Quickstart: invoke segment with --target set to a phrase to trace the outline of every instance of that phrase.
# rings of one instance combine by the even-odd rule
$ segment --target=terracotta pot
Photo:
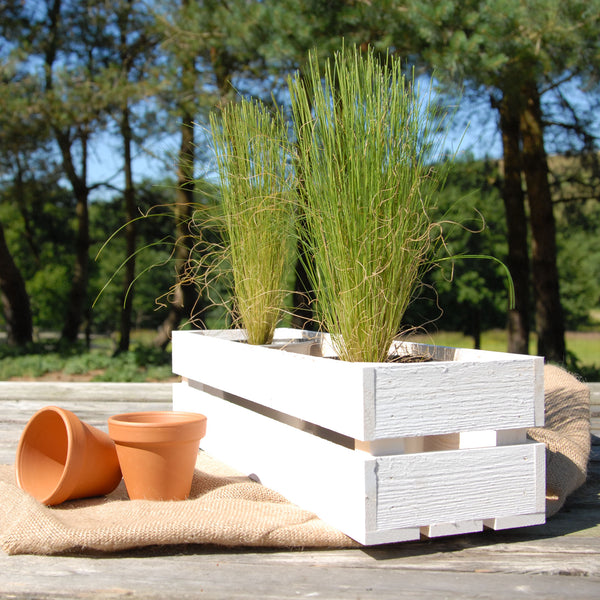
[[[200,441],[206,430],[206,417],[195,413],[164,411],[152,411],[148,412],[128,413],[113,416],[108,419],[109,434],[115,443],[125,483],[130,499],[172,500],[184,500],[189,495]]]
[[[40,410],[32,416],[22,433],[18,446],[15,464],[17,484],[24,490],[46,505],[57,505],[67,500],[108,494],[116,488],[122,478],[114,443],[106,433],[83,422],[71,411],[53,406],[48,406]]]

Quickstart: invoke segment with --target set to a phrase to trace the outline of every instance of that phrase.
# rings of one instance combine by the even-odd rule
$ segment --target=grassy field
[[[600,332],[566,332],[566,342],[568,351],[575,353],[584,363],[600,362]],[[468,347],[473,347],[473,339],[458,332],[440,332],[432,335],[419,335],[411,336],[411,340],[427,343],[431,339],[436,345]],[[482,333],[482,350],[505,351],[507,346],[507,338],[505,330],[492,330]],[[531,336],[529,350],[530,354],[535,354],[537,342],[535,336]]]
[[[0,343],[0,380],[127,381],[173,381],[178,379],[172,375],[170,349],[164,351],[151,347],[154,332],[138,331],[133,335],[132,348],[129,352],[114,356],[115,340],[108,337],[93,337],[90,349],[86,348],[83,342],[65,348],[50,339],[37,343],[26,353],[12,350]],[[568,332],[566,338],[569,360],[566,366],[571,371],[581,376],[588,381],[600,381],[600,332]],[[457,332],[439,332],[431,335],[410,336],[411,340],[444,346],[473,347],[473,340]],[[482,348],[486,350],[505,351],[507,343],[505,330],[491,330],[482,335]],[[536,353],[536,340],[531,339],[530,354]]]

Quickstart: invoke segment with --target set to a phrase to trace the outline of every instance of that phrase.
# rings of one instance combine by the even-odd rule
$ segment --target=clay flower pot
[[[108,419],[109,436],[114,440],[128,494],[130,499],[173,500],[184,500],[189,495],[200,441],[206,430],[206,416],[183,412],[163,411],[118,414]]]
[[[43,408],[33,415],[22,432],[18,445],[15,465],[17,482],[19,487],[46,505],[57,505],[67,500],[108,494],[116,488],[122,478],[114,443],[106,433],[83,422],[71,411],[53,406]]]

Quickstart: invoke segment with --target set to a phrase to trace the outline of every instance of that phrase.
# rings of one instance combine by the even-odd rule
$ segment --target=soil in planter
[[[386,361],[390,363],[412,363],[433,362],[434,360],[432,356],[426,355],[409,354],[400,356],[391,354]]]
[[[401,355],[401,356],[390,354],[384,364],[391,363],[415,363],[434,362],[435,359],[433,357],[426,355],[417,355],[413,354],[405,355]],[[329,356],[327,357],[322,357],[331,360],[342,360],[336,356]]]

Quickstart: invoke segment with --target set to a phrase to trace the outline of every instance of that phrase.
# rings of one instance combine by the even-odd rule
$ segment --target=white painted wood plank
[[[546,520],[545,512],[540,512],[522,515],[515,515],[484,520],[484,527],[495,530],[500,530],[525,527],[544,524]]]
[[[229,341],[218,336],[232,337],[230,332],[186,332],[174,332],[173,351],[173,369],[178,374],[361,440],[370,441],[375,439],[493,429],[511,429],[539,424],[540,405],[543,413],[543,359],[502,353],[454,351],[459,360],[452,362],[385,364],[351,363],[295,354]],[[443,389],[442,397],[434,389]],[[234,337],[243,335],[237,330]],[[494,385],[488,385],[493,377]]]
[[[173,332],[173,371],[188,379],[197,381],[327,428],[334,429],[339,425],[337,432],[363,439],[365,431],[363,397],[364,381],[363,370],[350,363],[290,353],[258,346],[230,342],[215,336],[207,336],[202,332]],[[340,414],[344,419],[340,425]]]
[[[421,527],[421,534],[430,538],[464,534],[468,533],[479,532],[483,530],[483,520],[466,520],[454,523],[439,523],[432,525]]]
[[[460,439],[459,444],[459,449],[495,446],[500,444],[497,443],[498,439],[497,432],[492,430],[490,431],[482,431],[462,432],[458,435]],[[523,443],[527,438],[523,438]]]
[[[413,441],[406,438],[391,438],[393,439],[376,440],[368,442],[360,440],[355,440],[355,449],[369,454],[372,456],[381,456],[402,454],[414,451],[416,445]],[[422,437],[418,442],[418,451],[422,451],[422,443]]]
[[[207,430],[200,447],[212,456],[280,493],[303,508],[316,513],[323,519],[364,544],[366,524],[366,505],[374,505],[375,498],[368,498],[365,488],[365,470],[374,470],[373,458],[343,447],[228,402],[182,383],[173,385],[173,406],[175,410],[199,412],[207,416]]]
[[[537,391],[536,368],[533,360],[527,361],[506,359],[501,361],[425,363],[398,365],[384,365],[376,369],[376,420],[374,437],[419,436],[467,431],[511,429],[534,426],[536,422]],[[407,367],[400,375],[397,367]]]
[[[544,454],[544,444],[531,443],[522,445],[435,452],[377,458],[378,484],[377,529],[407,526],[425,526],[437,523],[453,523],[473,519],[494,518],[539,512],[540,500],[545,494],[545,485],[541,490],[539,485],[543,478],[543,466],[539,460]]]
[[[521,428],[523,429],[505,430],[501,430],[496,432],[496,445],[500,446],[503,445],[511,445],[525,443],[527,440],[527,428]]]
[[[377,522],[377,508],[379,484],[378,480],[377,465],[372,459],[365,462],[365,468],[364,473],[365,479],[366,501],[363,509],[365,514],[365,531],[362,539],[357,540],[367,546],[419,540],[421,536],[420,528],[416,527],[389,528],[385,530],[378,529]]]
[[[419,527],[404,527],[406,528],[401,528],[381,530],[372,529],[365,532],[363,544],[366,546],[371,546],[385,544],[392,544],[400,542],[414,541],[421,539],[421,531]]]

